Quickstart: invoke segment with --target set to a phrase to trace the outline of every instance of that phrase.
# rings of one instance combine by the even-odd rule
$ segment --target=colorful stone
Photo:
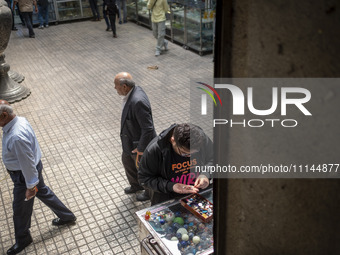
[[[194,244],[198,244],[200,241],[200,237],[198,236],[194,236],[192,240]]]
[[[182,226],[184,225],[184,221],[182,217],[177,217],[172,221],[175,223],[177,223]]]
[[[183,242],[184,241],[188,241],[189,240],[189,236],[187,234],[183,234],[182,237]]]
[[[183,235],[184,234],[188,234],[188,231],[184,228],[179,228],[176,233],[181,233]]]

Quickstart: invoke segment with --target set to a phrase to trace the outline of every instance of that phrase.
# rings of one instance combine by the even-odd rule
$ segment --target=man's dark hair
[[[179,124],[174,128],[173,135],[175,141],[178,146],[190,150],[199,150],[203,142],[204,133],[203,133],[202,129],[195,125],[187,123],[182,123],[184,124]]]

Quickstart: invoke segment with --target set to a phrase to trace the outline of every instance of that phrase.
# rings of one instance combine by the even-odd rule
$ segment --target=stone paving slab
[[[112,33],[106,31],[103,19],[100,23],[88,21],[55,25],[43,30],[35,29],[36,39],[28,38],[27,29],[18,26],[19,30],[12,33],[6,52],[6,62],[10,64],[12,70],[24,75],[25,79],[22,84],[30,88],[32,94],[26,99],[13,105],[15,112],[29,120],[35,131],[42,149],[45,181],[57,195],[77,216],[77,225],[56,228],[50,224],[55,215],[36,198],[34,207],[31,231],[34,242],[22,254],[141,254],[135,212],[149,206],[148,202],[137,202],[134,195],[126,195],[123,190],[128,184],[121,162],[121,146],[119,134],[120,128],[121,100],[114,88],[113,79],[116,73],[123,71],[129,71],[138,85],[142,86],[150,98],[157,134],[173,123],[189,121],[189,93],[190,77],[212,77],[213,73],[212,55],[202,57],[170,42],[168,52],[156,58],[154,54],[156,40],[152,36],[152,31],[132,23],[117,25],[117,38],[112,38]],[[1,163],[0,176],[0,254],[5,254],[7,250],[14,242],[14,231],[12,217],[12,183]],[[157,65],[159,70],[147,70],[150,65]]]

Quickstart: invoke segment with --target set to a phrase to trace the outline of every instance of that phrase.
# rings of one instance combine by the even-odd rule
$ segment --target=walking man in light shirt
[[[41,160],[41,152],[38,141],[32,128],[28,121],[23,117],[16,116],[8,102],[4,100],[0,100],[0,125],[3,129],[2,146],[2,160],[14,184],[13,194],[14,198],[13,203],[13,216],[15,232],[15,243],[7,252],[7,254],[17,254],[27,247],[33,241],[30,234],[31,218],[35,196],[51,209],[58,217],[52,221],[52,225],[58,226],[72,223],[76,221],[76,217],[58,198],[49,187],[45,185],[42,173],[43,166]]]
[[[165,24],[166,18],[165,14],[168,12],[169,8],[167,1],[168,0],[149,0],[147,6],[147,8],[151,10],[152,12],[151,18],[152,24],[152,28],[154,37],[157,39],[157,42],[155,54],[156,57],[160,55],[163,48],[164,46],[164,50],[167,51],[168,49],[168,42],[165,38],[164,40],[165,34],[165,28],[166,30]]]

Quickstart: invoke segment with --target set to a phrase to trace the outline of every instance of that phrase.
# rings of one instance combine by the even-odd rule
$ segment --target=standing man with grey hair
[[[14,184],[13,194],[14,198],[13,203],[13,216],[16,242],[7,252],[7,254],[17,254],[27,247],[33,241],[30,234],[31,220],[31,216],[33,211],[34,197],[38,198],[54,212],[59,217],[52,221],[52,225],[58,226],[72,223],[76,221],[76,217],[58,198],[49,187],[45,185],[42,173],[43,166],[41,160],[41,153],[38,141],[32,128],[28,121],[24,118],[15,115],[12,108],[6,100],[0,100],[0,125],[3,129],[2,146],[2,160]]]
[[[152,11],[151,19],[152,23],[152,28],[154,37],[157,39],[157,42],[155,54],[156,57],[160,55],[163,47],[165,51],[168,50],[168,42],[165,38],[164,40],[165,34],[165,28],[166,30],[165,24],[166,18],[165,14],[168,12],[169,8],[167,1],[168,0],[149,0],[147,6],[148,9]]]
[[[147,96],[141,87],[135,86],[135,82],[132,80],[132,76],[126,72],[119,72],[114,79],[115,88],[118,94],[123,97],[122,104],[121,129],[120,133],[122,144],[122,161],[130,187],[125,188],[124,191],[127,194],[131,194],[144,189],[139,183],[138,180],[137,169],[140,158],[143,154],[144,150],[149,143],[156,135],[155,129],[154,127],[150,102]],[[137,195],[137,201],[144,201],[150,199],[149,191],[146,191]]]

